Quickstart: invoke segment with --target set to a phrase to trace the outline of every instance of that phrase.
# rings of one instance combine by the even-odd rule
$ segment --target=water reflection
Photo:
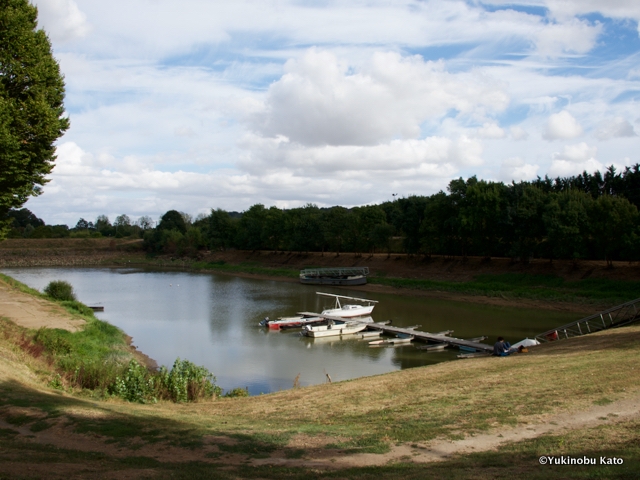
[[[301,311],[319,311],[332,306],[332,300],[315,295],[316,288],[297,284],[210,274],[160,270],[89,268],[24,268],[2,270],[7,274],[40,291],[52,280],[67,280],[73,285],[81,301],[90,305],[105,305],[105,311],[96,315],[121,328],[132,337],[138,348],[161,364],[170,366],[177,357],[186,358],[211,370],[223,388],[248,387],[252,395],[291,388],[297,375],[301,386],[325,382],[327,373],[335,381],[431,364],[455,358],[456,351],[424,352],[411,345],[393,348],[371,348],[366,340],[351,338],[308,339],[300,337],[297,330],[278,332],[259,327],[258,322],[266,316],[273,318]],[[490,334],[489,342],[499,335],[515,341],[574,319],[574,315],[552,312],[488,306],[412,297],[352,291],[328,287],[321,291],[379,300],[373,315],[375,321],[390,320],[397,326],[422,325],[421,330],[436,332],[453,328],[456,337],[467,338]]]

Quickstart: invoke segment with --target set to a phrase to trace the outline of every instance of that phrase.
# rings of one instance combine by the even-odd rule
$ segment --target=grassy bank
[[[161,399],[183,402],[212,397],[223,392],[215,384],[215,378],[209,371],[186,360],[177,359],[170,370],[164,367],[157,370],[147,368],[144,364],[145,357],[129,346],[126,334],[116,327],[95,317],[90,308],[75,300],[61,300],[41,293],[5,275],[0,275],[0,280],[17,291],[64,307],[70,316],[83,320],[82,327],[76,331],[54,328],[29,329],[20,327],[5,319],[0,319],[0,333],[32,358],[39,359],[50,367],[47,383],[50,387],[100,399],[119,397],[128,401],[143,402],[155,402]],[[49,292],[49,287],[58,283],[69,288],[62,295],[66,298],[74,298],[71,285],[65,282],[51,282],[45,291]],[[232,395],[247,393],[239,390],[231,392]]]
[[[0,425],[0,471],[38,477],[39,465],[49,478],[99,475],[107,469],[117,476],[164,478],[358,478],[605,478],[633,478],[640,469],[640,425],[637,415],[629,419],[618,417],[615,409],[586,425],[508,444],[494,451],[450,455],[439,463],[414,464],[435,445],[492,432],[529,431],[542,425],[561,424],[565,417],[640,396],[640,386],[636,374],[640,357],[640,327],[628,327],[542,346],[517,356],[440,364],[345,382],[296,389],[263,396],[178,405],[167,402],[150,405],[129,404],[112,400],[105,403],[51,392],[24,373],[24,356],[0,336],[0,416],[6,425]],[[613,456],[625,459],[622,466],[542,466],[537,462],[540,455]],[[30,475],[18,466],[27,464],[35,468]],[[33,442],[40,435],[48,441]],[[56,443],[56,435],[65,439]]]
[[[487,274],[477,275],[472,281],[458,282],[450,282],[415,279],[387,278],[375,277],[369,279],[369,283],[386,285],[399,288],[434,290],[471,295],[498,296],[556,301],[609,303],[614,304],[626,302],[640,297],[640,281],[631,280],[625,281],[600,278],[568,281],[558,276],[549,275],[519,274]]]
[[[449,281],[409,278],[389,277],[383,274],[372,275],[368,279],[368,283],[388,286],[396,288],[445,292],[468,295],[479,295],[493,297],[516,298],[582,303],[593,303],[614,305],[635,299],[640,297],[640,280],[620,280],[604,278],[589,278],[577,280],[568,280],[556,275],[517,273],[501,273],[499,274],[478,274],[470,281]],[[228,273],[244,273],[276,277],[298,278],[299,270],[288,268],[274,268],[262,265],[256,262],[246,262],[238,264],[232,264],[221,261],[215,262],[194,262],[190,267],[197,270],[207,270]]]
[[[276,277],[299,278],[299,270],[284,267],[278,268],[270,267],[261,265],[255,262],[245,262],[238,264],[233,264],[223,261],[203,262],[192,262],[189,267],[196,270],[206,270],[217,271],[227,273],[245,273],[257,275],[262,275]]]

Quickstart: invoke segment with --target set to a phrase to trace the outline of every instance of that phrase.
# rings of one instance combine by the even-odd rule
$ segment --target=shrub
[[[66,336],[69,335],[66,331],[58,329],[48,329],[43,327],[43,328],[38,329],[33,339],[35,343],[43,346],[46,352],[52,355],[66,355],[72,352],[72,344]]]
[[[248,389],[249,388],[244,388],[238,387],[229,391],[224,394],[224,397],[246,397],[250,396]]]
[[[215,376],[204,367],[198,366],[189,361],[177,358],[170,372],[163,366],[158,373],[159,378],[160,396],[173,400],[175,402],[197,401],[199,399],[210,398],[215,395],[219,396],[221,393],[221,388],[215,384]]]
[[[50,282],[44,290],[45,294],[46,294],[54,299],[64,301],[77,301],[72,285],[65,281],[58,280]]]
[[[142,366],[134,360],[131,360],[125,373],[121,376],[116,377],[115,382],[111,390],[116,395],[128,401],[133,402],[145,403],[150,400],[154,402],[157,400],[153,395],[154,391],[154,378],[146,368]]]

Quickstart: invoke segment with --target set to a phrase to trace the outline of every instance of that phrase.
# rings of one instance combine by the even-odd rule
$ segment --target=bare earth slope
[[[28,294],[21,292],[0,280],[0,317],[8,318],[16,324],[26,328],[37,329],[41,327],[66,329],[64,330],[76,331],[85,323],[83,320],[73,318],[62,308],[55,304]]]

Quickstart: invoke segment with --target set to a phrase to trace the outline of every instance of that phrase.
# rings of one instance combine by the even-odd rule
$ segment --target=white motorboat
[[[307,326],[303,327],[302,334],[313,338],[337,336],[351,335],[362,331],[367,328],[367,324],[361,320],[356,321],[346,321],[342,322],[338,321],[329,322],[329,324],[325,325]]]
[[[332,297],[336,300],[333,308],[323,310],[320,314],[312,312],[298,312],[296,316],[286,317],[282,317],[272,320],[267,317],[259,323],[262,326],[267,326],[272,329],[304,327],[303,326],[321,323],[326,321],[325,317],[350,318],[356,318],[371,315],[377,301],[320,292],[315,292],[319,295]],[[341,299],[359,301],[363,304],[341,304]]]

